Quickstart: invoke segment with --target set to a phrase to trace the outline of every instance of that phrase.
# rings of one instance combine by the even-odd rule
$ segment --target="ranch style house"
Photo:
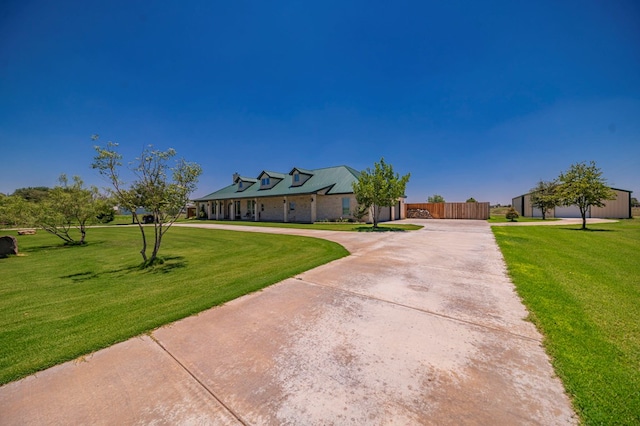
[[[252,178],[234,174],[232,184],[203,197],[193,200],[196,206],[196,216],[201,219],[312,223],[318,221],[333,221],[341,219],[354,219],[353,213],[357,206],[352,186],[358,179],[360,172],[345,165],[311,170],[294,167],[288,174],[264,170],[256,178]],[[380,208],[380,221],[396,220],[404,218],[404,199],[400,198],[394,206]]]

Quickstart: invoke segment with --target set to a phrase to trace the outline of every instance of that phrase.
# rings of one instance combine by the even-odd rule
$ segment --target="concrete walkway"
[[[352,424],[517,425],[577,424],[571,405],[542,348],[541,337],[532,324],[523,320],[527,314],[505,272],[504,263],[488,224],[483,221],[419,221],[426,227],[419,231],[399,233],[357,233],[208,225],[204,227],[317,236],[344,244],[352,255],[286,280],[264,290],[95,353],[82,360],[66,363],[0,388],[0,425],[57,424]]]

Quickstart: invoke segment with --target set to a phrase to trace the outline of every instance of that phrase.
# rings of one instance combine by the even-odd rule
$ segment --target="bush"
[[[512,222],[514,222],[519,216],[518,212],[512,207],[507,211],[508,212],[504,216]]]

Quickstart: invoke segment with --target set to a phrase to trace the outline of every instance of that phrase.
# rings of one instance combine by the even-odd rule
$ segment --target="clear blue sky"
[[[106,185],[90,167],[94,152],[91,134],[120,143],[122,153],[131,160],[148,143],[162,149],[174,147],[183,158],[200,163],[204,170],[196,197],[230,184],[234,172],[255,178],[263,169],[287,172],[294,167],[311,169],[344,164],[362,170],[383,157],[401,174],[412,172],[407,190],[408,202],[419,202],[436,193],[453,202],[469,198],[503,204],[530,189],[540,179],[551,180],[575,162],[595,160],[612,186],[640,193],[640,3],[636,1],[346,1],[110,1],[104,2],[3,0],[0,9],[0,192],[9,193],[22,186],[54,186],[59,174],[80,175],[88,184]]]

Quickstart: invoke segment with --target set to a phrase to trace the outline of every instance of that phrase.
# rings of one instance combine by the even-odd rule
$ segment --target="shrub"
[[[508,212],[504,216],[512,222],[514,222],[519,216],[518,212],[512,207],[507,211]]]

